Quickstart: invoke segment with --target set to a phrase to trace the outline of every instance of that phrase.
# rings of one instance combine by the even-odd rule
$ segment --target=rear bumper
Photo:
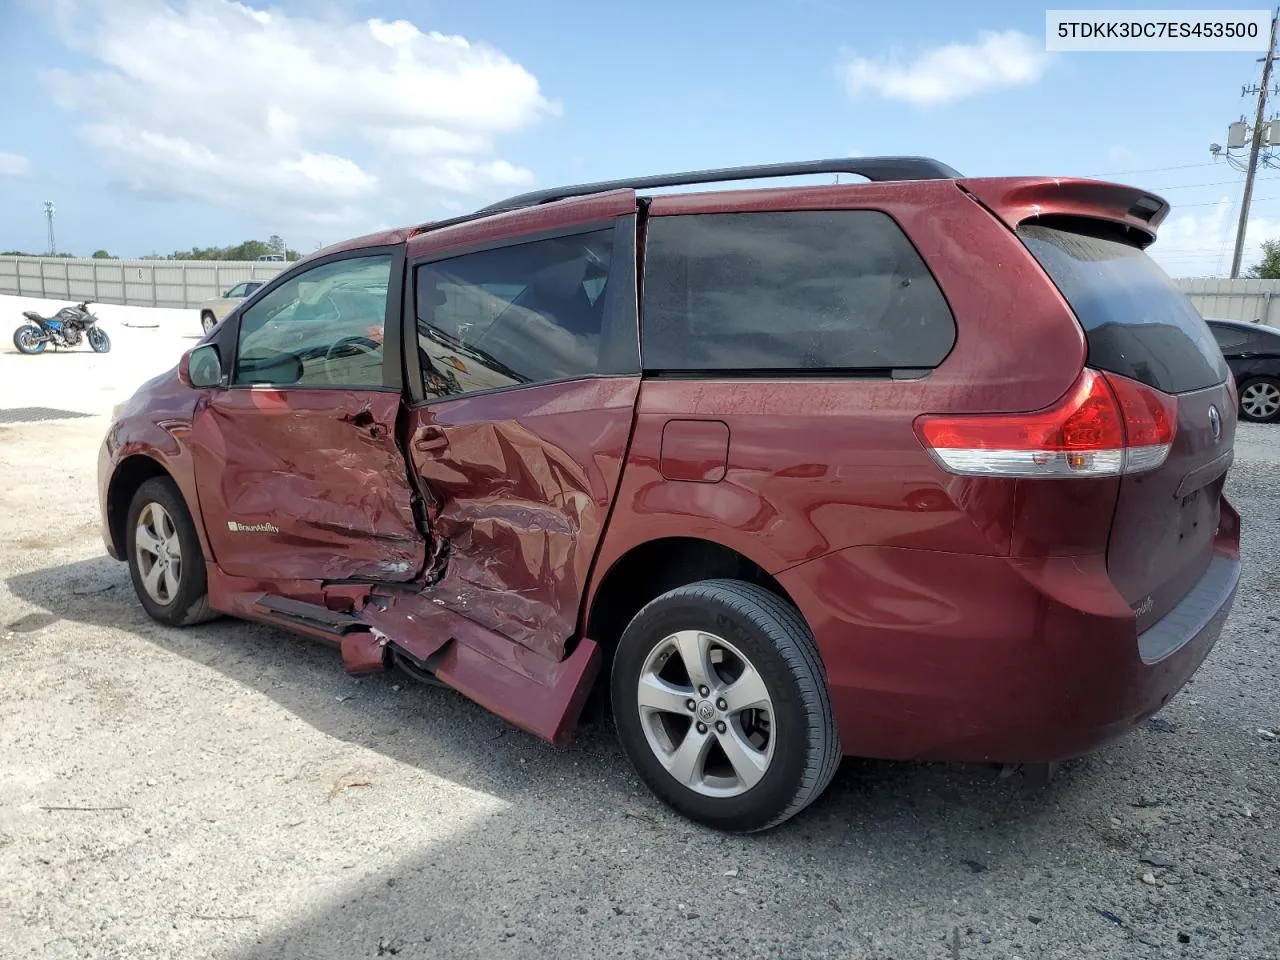
[[[894,759],[1006,762],[1056,761],[1086,754],[1126,733],[1160,709],[1192,677],[1216,642],[1231,609],[1239,576],[1239,517],[1225,500],[1212,560],[1196,585],[1171,612],[1139,636],[1134,615],[1112,585],[1102,556],[1021,560],[884,547],[853,547],[784,571],[778,578],[806,615],[823,657],[845,754]]]

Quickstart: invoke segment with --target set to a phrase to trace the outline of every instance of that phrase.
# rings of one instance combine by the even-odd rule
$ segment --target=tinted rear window
[[[1087,334],[1089,365],[1143,382],[1167,393],[1181,393],[1205,388],[1224,381],[1228,371],[1213,335],[1188,298],[1178,290],[1163,271],[1142,250],[1108,232],[1108,227],[1073,222],[1070,229],[1043,224],[1025,224],[1017,230],[1021,238],[1066,298]]]
[[[654,217],[647,226],[641,346],[647,370],[730,372],[861,370],[934,367],[948,354],[955,338],[955,323],[943,296],[917,251],[891,218],[877,211],[807,211]]]

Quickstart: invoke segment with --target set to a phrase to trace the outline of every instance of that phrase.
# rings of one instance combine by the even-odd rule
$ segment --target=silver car
[[[199,308],[200,312],[201,326],[206,333],[214,327],[228,313],[242,301],[264,285],[265,281],[247,281],[238,284],[229,289],[220,297],[203,302]]]

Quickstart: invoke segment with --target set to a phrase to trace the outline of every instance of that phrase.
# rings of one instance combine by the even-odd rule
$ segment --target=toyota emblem
[[[1216,441],[1220,439],[1222,431],[1221,415],[1218,409],[1215,405],[1210,405],[1208,412],[1208,416],[1209,424],[1213,439]]]

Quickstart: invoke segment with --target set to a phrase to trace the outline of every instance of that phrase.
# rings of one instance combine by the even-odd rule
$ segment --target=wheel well
[[[128,510],[133,497],[140,486],[149,479],[159,476],[168,476],[167,471],[155,460],[148,456],[139,454],[128,457],[119,464],[113,474],[108,488],[107,501],[107,523],[116,553],[122,559],[126,557],[124,529]]]
[[[586,635],[600,646],[602,654],[602,677],[606,683],[613,654],[626,627],[643,606],[656,597],[674,588],[706,579],[729,578],[750,582],[766,588],[794,606],[794,602],[775,578],[747,557],[724,545],[695,538],[663,538],[638,545],[616,561],[606,574],[597,591],[588,615]]]

